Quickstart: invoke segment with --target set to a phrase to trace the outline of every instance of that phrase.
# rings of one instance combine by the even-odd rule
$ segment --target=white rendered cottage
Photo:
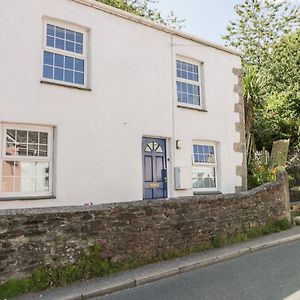
[[[229,193],[245,189],[245,173],[243,109],[240,87],[240,73],[241,61],[239,53],[91,0],[28,0],[20,1],[2,0],[0,14],[1,55],[0,94],[0,209],[68,205],[81,205],[87,202],[100,203],[187,196],[197,193]]]

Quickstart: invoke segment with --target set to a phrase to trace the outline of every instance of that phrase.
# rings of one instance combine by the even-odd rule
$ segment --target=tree
[[[176,29],[182,29],[184,26],[184,21],[177,18],[171,10],[170,15],[165,18],[162,17],[160,12],[156,9],[150,8],[149,4],[158,2],[154,0],[96,0],[103,3],[139,16],[144,17],[153,21],[157,22],[161,24],[170,26]]]
[[[230,21],[230,22],[227,28],[227,35],[223,36],[227,46],[231,46],[242,51],[244,55],[244,64],[259,67],[263,64],[270,53],[270,46],[279,41],[282,36],[290,32],[300,26],[300,11],[298,6],[292,6],[287,1],[267,0],[245,0],[243,4],[237,5],[235,7],[235,11],[238,17],[236,21]]]
[[[270,147],[272,141],[282,138],[290,138],[292,147],[300,147],[300,69],[299,65],[300,61],[300,28],[296,32],[288,34],[282,38],[279,42],[274,44],[271,48],[270,55],[266,60],[264,69],[266,84],[264,87],[266,93],[264,106],[256,110],[256,115],[253,130],[257,138],[258,144]]]
[[[299,61],[300,53],[299,42],[300,8],[285,1],[271,0],[244,0],[243,4],[234,7],[238,18],[235,22],[231,21],[227,29],[227,35],[223,37],[227,46],[235,47],[243,52],[244,86],[244,98],[246,117],[246,131],[249,135],[250,131],[254,133],[258,148],[266,147],[270,148],[272,141],[281,138],[291,138],[293,147],[300,143],[299,128],[300,101],[299,96],[300,74]]]

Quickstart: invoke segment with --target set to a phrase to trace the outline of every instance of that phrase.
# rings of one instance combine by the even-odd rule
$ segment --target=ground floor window
[[[193,191],[217,191],[217,164],[216,147],[216,143],[193,141],[193,165],[192,169]]]
[[[53,156],[52,152],[53,134],[53,128],[41,126],[38,127],[30,125],[4,124],[0,126],[0,176],[0,197],[44,196],[52,195],[52,168]]]

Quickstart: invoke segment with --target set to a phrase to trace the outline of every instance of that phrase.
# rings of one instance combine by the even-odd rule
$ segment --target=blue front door
[[[143,190],[143,199],[150,199],[167,198],[167,175],[166,152],[166,140],[162,139],[152,138],[143,138],[142,146],[143,152],[143,175],[144,179]]]

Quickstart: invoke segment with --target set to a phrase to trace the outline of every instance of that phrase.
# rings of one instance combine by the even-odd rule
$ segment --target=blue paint
[[[166,148],[166,140],[162,139],[150,138],[143,138],[142,144],[143,162],[143,199],[152,199],[167,198],[167,171]],[[157,184],[157,187],[153,188],[153,184]],[[146,146],[149,145],[149,147]]]

